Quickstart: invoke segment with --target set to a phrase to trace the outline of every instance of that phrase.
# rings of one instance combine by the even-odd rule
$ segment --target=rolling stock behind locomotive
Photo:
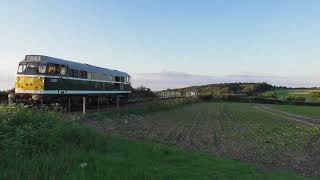
[[[51,100],[68,97],[85,96],[115,96],[125,98],[131,93],[131,86],[129,73],[94,66],[60,59],[41,55],[26,55],[24,60],[19,63],[16,79],[15,94],[16,99],[33,101],[46,100]]]

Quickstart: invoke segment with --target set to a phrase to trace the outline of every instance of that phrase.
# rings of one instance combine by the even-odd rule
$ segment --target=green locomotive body
[[[87,96],[89,95],[94,96],[113,95],[126,96],[131,93],[130,74],[123,72],[94,66],[55,58],[47,56],[37,55],[27,55],[24,60],[19,63],[19,66],[16,79],[16,86],[15,90],[16,96],[23,97],[30,97],[34,100],[38,100],[46,97],[65,96],[69,95],[76,96]]]

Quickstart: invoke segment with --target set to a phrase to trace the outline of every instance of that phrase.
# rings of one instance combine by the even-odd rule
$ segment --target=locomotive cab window
[[[26,64],[20,64],[18,68],[18,73],[20,73],[24,72],[24,71],[26,68]]]
[[[53,75],[60,75],[60,65],[58,64],[49,64],[48,67],[48,74]]]
[[[37,74],[38,72],[38,63],[23,63],[19,65],[18,69],[18,73],[22,73],[33,74]]]
[[[37,63],[28,63],[27,66],[27,68],[34,69],[35,69],[39,66],[38,65]]]

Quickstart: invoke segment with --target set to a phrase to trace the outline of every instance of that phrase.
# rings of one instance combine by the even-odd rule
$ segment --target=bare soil
[[[119,118],[106,118],[103,120],[86,120],[87,123],[96,127],[100,130],[108,134],[114,134],[137,139],[142,139],[146,141],[179,146],[180,147],[198,151],[206,152],[225,157],[271,166],[276,166],[289,168],[301,172],[306,175],[320,175],[320,135],[318,134],[303,139],[300,145],[292,150],[285,147],[288,142],[284,139],[284,145],[277,145],[278,142],[273,142],[273,139],[269,140],[267,135],[263,134],[259,134],[259,128],[252,126],[249,121],[243,121],[246,117],[254,119],[256,114],[261,114],[260,119],[273,120],[278,118],[281,122],[283,118],[295,121],[295,123],[303,123],[309,126],[319,127],[317,120],[277,111],[264,106],[250,106],[250,111],[239,114],[240,111],[233,112],[233,106],[216,103],[213,108],[210,104],[198,104],[170,111],[157,113],[149,115],[130,115]],[[248,132],[255,128],[258,134],[251,136]]]

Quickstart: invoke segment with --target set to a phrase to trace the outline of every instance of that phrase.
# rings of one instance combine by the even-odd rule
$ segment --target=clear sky
[[[185,0],[116,0],[112,1],[102,0],[67,0],[0,0],[0,89],[8,89],[12,84],[18,62],[27,54],[42,54],[127,71],[138,77],[146,76],[150,73],[158,73],[170,71],[199,75],[204,78],[208,76],[221,77],[240,74],[259,75],[263,74],[269,77],[284,77],[289,78],[287,85],[298,86],[306,85],[315,86],[320,86],[320,0]],[[293,80],[297,78],[301,82],[313,80],[306,84],[298,84]],[[164,83],[160,88],[166,88]]]

